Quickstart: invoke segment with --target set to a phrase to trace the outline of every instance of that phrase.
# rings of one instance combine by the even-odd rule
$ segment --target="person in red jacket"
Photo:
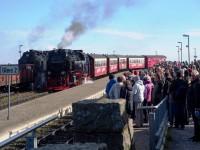
[[[146,76],[144,79],[145,90],[144,91],[144,100],[143,105],[146,106],[151,106],[152,104],[152,93],[154,86],[152,82],[151,83],[151,79],[150,76]],[[144,122],[147,122],[147,112],[148,111],[144,110]]]

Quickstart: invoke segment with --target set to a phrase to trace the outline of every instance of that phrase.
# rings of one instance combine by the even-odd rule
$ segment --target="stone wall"
[[[109,150],[127,150],[131,149],[133,134],[133,128],[129,121],[128,116],[125,110],[125,101],[124,99],[114,100],[103,98],[104,99],[92,100],[85,100],[75,103],[72,104],[73,115],[73,119],[75,128],[75,142],[79,142],[86,143],[84,142],[106,143],[107,145]]]

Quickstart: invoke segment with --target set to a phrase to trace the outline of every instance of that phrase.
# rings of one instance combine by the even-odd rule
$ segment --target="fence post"
[[[155,112],[150,112],[149,115],[149,133],[150,131],[149,136],[149,140],[150,144],[149,142],[150,147],[150,150],[154,150],[155,148],[155,139],[156,141],[155,136]]]
[[[30,134],[30,136],[29,134],[26,138],[26,150],[31,150],[29,149],[37,148],[37,139],[36,134],[34,129]]]

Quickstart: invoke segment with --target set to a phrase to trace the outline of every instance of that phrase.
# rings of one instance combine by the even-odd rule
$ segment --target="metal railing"
[[[165,139],[167,133],[168,125],[168,118],[167,101],[168,97],[165,97],[158,105],[154,106],[142,106],[138,108],[144,110],[149,111],[148,115],[149,119],[149,149],[152,150],[162,150],[164,149]]]
[[[29,125],[14,132],[12,131],[9,132],[9,137],[4,140],[0,142],[0,148],[1,148],[18,139],[31,132],[33,132],[38,128],[39,128],[56,119],[58,119],[58,118],[63,116],[66,115],[71,112],[71,106],[68,106],[62,109],[59,109],[57,112],[53,113],[47,117],[42,118]]]
[[[8,134],[7,138],[3,139],[5,140],[0,141],[0,148],[1,148],[20,138],[29,133],[34,132],[35,132],[36,129],[43,126],[52,121],[59,118],[60,117],[64,116],[72,112],[72,106],[71,104],[67,106],[66,106],[51,114],[47,116],[40,118],[35,121],[34,121],[30,124],[26,126],[26,125],[22,128],[21,128],[16,131],[9,131]],[[88,97],[82,99],[97,99],[105,95],[105,91],[104,89]],[[26,148],[28,149],[37,148],[37,146],[35,147],[36,146],[32,147]],[[34,138],[30,138],[33,139],[32,143],[35,143]],[[33,146],[33,144],[31,145]]]

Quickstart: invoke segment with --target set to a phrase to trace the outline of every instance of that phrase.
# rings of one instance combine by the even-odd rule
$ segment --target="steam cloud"
[[[76,21],[72,22],[71,26],[70,27],[66,29],[64,36],[63,36],[61,41],[58,45],[58,48],[63,48],[69,45],[71,45],[72,41],[74,41],[76,37],[77,37],[84,33],[86,29],[85,29],[86,27],[82,24],[79,22],[74,22]]]
[[[37,41],[42,38],[43,35],[46,30],[46,27],[43,25],[39,25],[35,27],[31,32],[28,37],[28,41],[29,45]]]
[[[128,7],[133,5],[135,1],[136,0],[80,0],[73,0],[72,5],[67,9],[63,7],[59,8],[59,12],[55,15],[54,16],[50,16],[51,20],[52,21],[47,24],[52,24],[59,18],[59,21],[64,20],[65,17],[70,18],[71,18],[71,22],[69,26],[65,29],[65,32],[57,46],[59,48],[64,48],[72,44],[72,42],[86,32],[86,31],[95,27],[101,22],[112,17],[115,12],[122,7]],[[28,40],[29,44],[36,42],[43,37],[43,35],[47,29],[46,22],[45,24],[41,24],[35,27],[31,32],[28,37]],[[55,9],[51,9],[53,10],[51,11],[55,13]],[[60,11],[64,13],[63,14],[59,14]],[[62,16],[60,19],[58,16],[58,15]],[[62,17],[66,14],[68,14],[64,17]],[[55,18],[56,15],[58,18]]]
[[[97,0],[84,0],[81,2],[77,0],[75,3],[75,11],[71,24],[68,28],[66,28],[65,32],[62,38],[60,43],[58,44],[58,48],[64,48],[72,44],[73,41],[77,39],[77,38],[88,30],[95,27],[98,23],[102,21],[111,17],[120,7],[124,7],[131,6],[134,2],[134,0],[102,0],[97,2]]]

